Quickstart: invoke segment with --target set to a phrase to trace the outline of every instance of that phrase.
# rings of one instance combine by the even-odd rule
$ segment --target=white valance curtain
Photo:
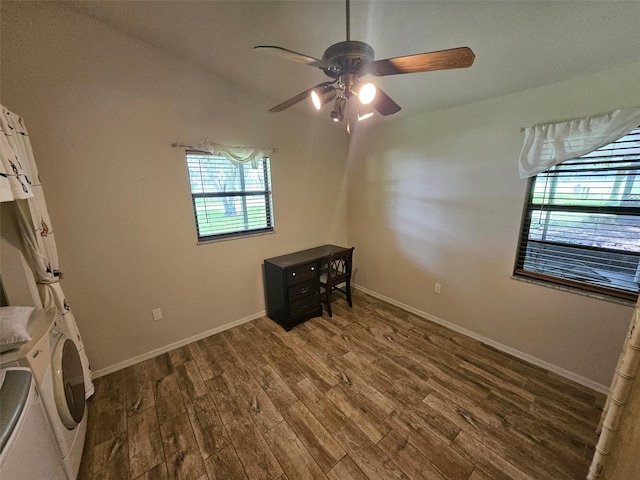
[[[272,148],[258,147],[230,146],[222,145],[215,143],[210,143],[206,139],[194,145],[179,143],[173,143],[172,147],[187,148],[225,157],[234,164],[251,163],[253,168],[258,168],[257,162],[261,159],[271,157],[277,150]]]
[[[525,129],[525,138],[519,160],[520,178],[526,178],[531,177],[567,160],[581,156],[591,152],[618,139],[640,125],[640,107],[625,109],[619,109],[604,115],[582,118],[564,122],[532,126]]]
[[[61,275],[59,268],[57,251],[54,234],[37,168],[31,147],[29,136],[22,118],[2,106],[2,116],[0,121],[4,135],[2,135],[2,161],[4,165],[6,154],[12,165],[19,165],[16,177],[9,177],[12,187],[20,231],[24,246],[24,253],[33,271],[41,299],[44,307],[56,307],[69,334],[76,342],[83,366],[85,386],[85,394],[87,398],[93,394],[94,390],[88,359],[72,312],[59,282]],[[15,184],[23,185],[30,195],[15,194]],[[26,194],[26,190],[19,188]]]

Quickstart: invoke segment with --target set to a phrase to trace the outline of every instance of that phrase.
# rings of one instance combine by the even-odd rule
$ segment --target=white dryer
[[[1,363],[6,366],[13,363],[30,368],[36,381],[36,386],[40,394],[46,411],[63,461],[63,465],[69,480],[76,480],[80,464],[86,432],[87,420],[83,368],[76,344],[60,328],[60,317],[54,307],[44,310],[35,310],[32,314],[29,324],[30,333],[33,340],[20,349],[1,354]]]

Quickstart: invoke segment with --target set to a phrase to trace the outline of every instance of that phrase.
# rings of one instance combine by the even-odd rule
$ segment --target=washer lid
[[[17,369],[13,370],[7,370],[2,372],[2,381],[0,389],[0,404],[2,407],[0,410],[0,452],[3,450],[18,422],[21,416],[28,399],[32,381],[32,374],[26,369]]]
[[[55,346],[52,358],[53,384],[57,410],[63,423],[68,430],[74,429],[83,418],[85,410],[85,398],[84,375],[81,360],[75,343],[63,334]]]

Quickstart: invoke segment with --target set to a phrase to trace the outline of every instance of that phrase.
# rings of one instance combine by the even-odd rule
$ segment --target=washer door
[[[80,357],[75,343],[63,334],[55,346],[52,359],[53,387],[57,410],[61,420],[67,429],[73,430],[83,418],[85,410],[85,393],[83,369]]]

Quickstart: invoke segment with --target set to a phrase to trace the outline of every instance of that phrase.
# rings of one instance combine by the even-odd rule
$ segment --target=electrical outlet
[[[439,283],[435,283],[434,290],[435,293],[440,294],[441,292],[441,284]]]
[[[154,321],[158,321],[162,319],[163,317],[162,312],[160,308],[156,309],[154,309],[150,312],[152,312],[152,316]]]

